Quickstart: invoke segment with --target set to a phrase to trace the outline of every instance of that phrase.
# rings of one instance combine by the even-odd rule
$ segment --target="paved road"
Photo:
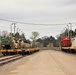
[[[48,50],[44,50],[42,51],[41,51],[35,54],[27,56],[28,57],[24,57],[24,58],[14,62],[6,65],[0,68],[0,75],[76,75],[76,54],[72,54],[66,53],[60,51]]]

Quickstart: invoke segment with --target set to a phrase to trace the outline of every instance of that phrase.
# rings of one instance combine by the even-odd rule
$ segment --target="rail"
[[[5,57],[0,58],[0,66],[10,62],[14,61],[23,57],[22,55],[15,55],[11,56]]]

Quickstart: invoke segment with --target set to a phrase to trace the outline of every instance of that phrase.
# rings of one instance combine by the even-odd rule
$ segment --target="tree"
[[[30,40],[29,39],[25,39],[27,40],[23,42],[25,42],[31,44]]]
[[[73,30],[73,36],[75,36],[76,38],[76,28],[74,32]]]
[[[39,33],[34,31],[32,32],[32,36],[30,37],[32,40],[33,41],[32,44],[33,47],[37,47],[35,46],[36,42],[36,39],[39,35]]]
[[[16,33],[15,34],[15,38],[20,38],[20,34],[18,32]]]
[[[21,38],[25,43],[26,41],[26,39],[24,33],[21,34]]]
[[[48,47],[46,46],[50,44],[48,43],[52,43],[54,47],[55,46],[58,47],[59,46],[58,42],[53,36],[49,36],[48,38],[48,36],[44,36],[44,37],[37,39],[37,43],[38,42],[44,46],[44,47]],[[52,45],[51,45],[51,46],[52,46]]]
[[[46,46],[49,47],[53,47],[53,43],[50,43]]]
[[[2,36],[3,38],[7,37],[8,33],[7,31],[2,31]]]
[[[39,35],[39,33],[34,31],[33,33],[32,31],[32,36],[30,37],[32,40],[36,40],[36,39]]]

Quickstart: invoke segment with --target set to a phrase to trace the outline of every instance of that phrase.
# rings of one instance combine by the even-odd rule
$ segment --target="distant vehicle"
[[[8,38],[5,38],[1,40],[1,48],[4,49],[11,49],[13,45],[13,40]]]
[[[41,50],[38,48],[32,48],[31,44],[26,43],[21,39],[15,39],[17,38],[14,39],[7,37],[1,40],[1,48],[0,53],[2,53],[3,55],[7,55],[11,54],[9,55],[14,54],[20,54],[24,55],[26,53],[31,53]]]
[[[70,47],[71,45],[71,41],[69,37],[67,35],[66,37],[62,37],[61,40],[61,47]]]
[[[66,36],[61,38],[61,43],[60,41],[61,45],[61,50],[67,52],[76,52],[76,37],[68,38],[70,37]]]

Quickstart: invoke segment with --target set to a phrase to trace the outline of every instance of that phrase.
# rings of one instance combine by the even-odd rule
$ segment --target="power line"
[[[22,24],[33,25],[46,25],[44,26],[48,25],[46,26],[57,25],[65,25],[69,24],[69,23],[57,24],[40,24],[32,23],[28,23],[16,21],[9,20],[3,19],[0,18],[0,20],[10,22]],[[72,22],[74,23],[70,23],[73,24],[76,24],[76,22]]]

